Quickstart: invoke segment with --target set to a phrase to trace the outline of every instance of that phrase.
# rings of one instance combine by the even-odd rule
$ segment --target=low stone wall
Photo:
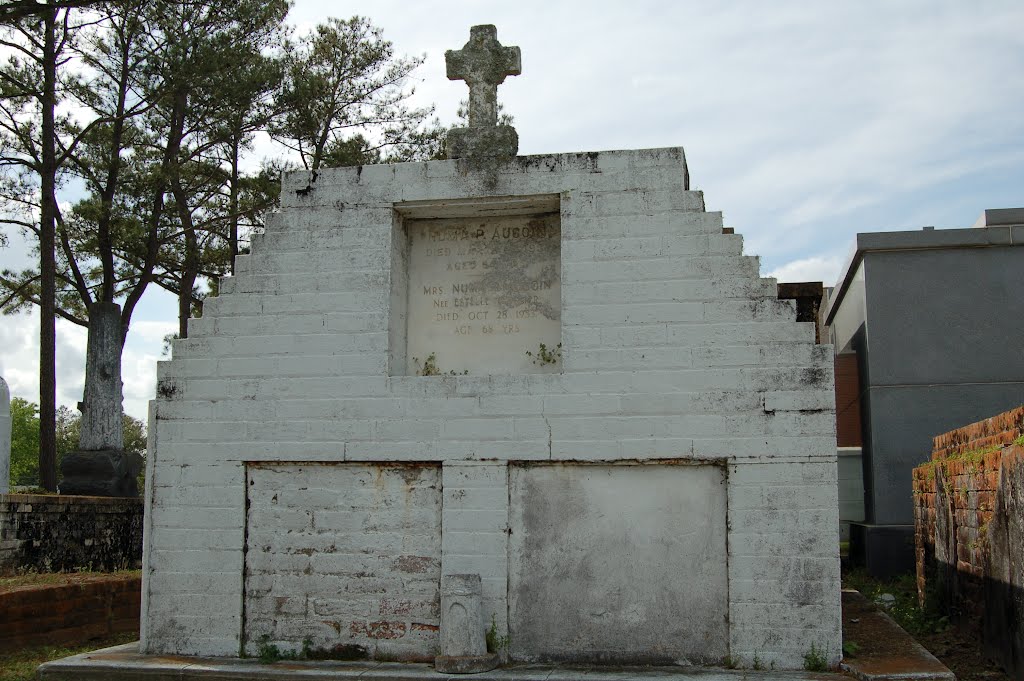
[[[137,575],[110,575],[85,577],[74,583],[54,585],[17,587],[10,591],[0,593],[0,610],[4,619],[0,632],[0,650],[16,650],[27,646],[42,645],[65,645],[83,643],[93,639],[119,633],[138,631],[141,593],[141,578]]]
[[[141,498],[117,498],[53,495],[3,494],[0,498],[0,574],[21,571],[56,572],[80,570],[108,571],[141,567],[143,520],[143,502]]]
[[[1024,563],[1019,559],[1024,553],[1024,406],[935,437],[931,461],[915,469],[913,478],[918,591],[920,599],[937,598],[961,625],[978,633],[988,653],[1018,679],[1024,680]]]

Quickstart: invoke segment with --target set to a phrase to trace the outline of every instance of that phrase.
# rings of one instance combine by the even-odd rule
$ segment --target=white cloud
[[[8,383],[13,395],[38,403],[39,399],[39,317],[37,309],[33,308],[29,313],[0,317],[0,373]],[[83,389],[86,342],[86,329],[59,319],[56,324],[56,342],[55,346],[57,391],[57,404],[74,408],[81,399]]]
[[[141,353],[127,350],[122,359],[122,378],[124,385],[123,395],[125,412],[136,418],[146,422],[148,414],[148,402],[155,397],[156,375],[156,363],[160,358],[157,354]]]
[[[88,334],[86,328],[58,319],[56,333],[56,366],[57,402],[75,409],[82,398],[84,387],[84,376]],[[33,346],[38,349],[38,341]],[[38,320],[38,315],[33,316]],[[36,367],[38,371],[38,361]]]
[[[305,29],[329,16],[367,15],[401,55],[427,54],[427,62],[415,72],[417,105],[436,103],[441,120],[452,123],[458,101],[466,97],[465,84],[445,78],[444,50],[462,47],[473,24],[496,23],[501,42],[522,47],[523,75],[507,79],[498,96],[516,120],[522,154],[684,145],[694,188],[704,190],[709,210],[724,210],[728,224],[746,237],[747,253],[764,256],[778,279],[834,282],[855,233],[922,226],[969,226],[984,208],[1020,206],[1024,200],[1024,42],[1024,5],[1018,2],[936,3],[926,0],[825,3],[803,0],[711,2],[637,0],[629,4],[590,0],[529,0],[503,5],[466,0],[410,3],[405,0],[354,0],[343,5],[325,0],[296,0],[290,21]],[[144,419],[164,335],[176,329],[174,296],[148,291],[135,316],[124,356],[125,406],[129,413]],[[36,400],[38,355],[36,317],[0,317],[0,369],[17,395]],[[80,397],[84,345],[82,331],[59,324],[58,365],[61,400],[72,406]],[[0,251],[0,266],[20,267],[30,254],[23,242]],[[256,155],[282,156],[282,151],[260,135]]]
[[[9,386],[11,395],[38,402],[38,322],[32,323],[34,315],[9,315],[0,318],[0,372]]]
[[[754,252],[778,260],[794,260],[847,244],[856,231],[914,227],[915,206],[928,202],[931,224],[967,224],[993,199],[1001,205],[1020,205],[1024,170],[1024,121],[1018,114],[1024,103],[1024,7],[1018,3],[938,4],[926,0],[820,3],[803,0],[668,3],[639,0],[628,5],[592,0],[527,0],[506,6],[459,0],[413,4],[400,0],[354,0],[343,7],[325,0],[297,0],[290,19],[305,28],[331,15],[363,14],[382,29],[399,54],[427,54],[427,61],[418,71],[417,104],[436,103],[441,120],[453,121],[457,101],[466,97],[465,85],[445,78],[444,50],[461,48],[473,23],[496,23],[500,41],[522,47],[523,75],[505,80],[498,95],[516,121],[522,154],[685,145],[695,188],[704,189],[709,207],[723,210]]]
[[[795,282],[822,281],[826,287],[833,286],[840,273],[840,269],[843,264],[843,259],[839,256],[828,255],[824,256],[813,256],[788,262],[770,271],[766,276],[775,278],[780,282]]]
[[[130,327],[128,344],[131,345],[133,341],[150,346],[157,344],[162,346],[164,338],[168,335],[176,333],[178,329],[177,321],[139,320],[132,322]]]
[[[132,322],[122,358],[122,378],[124,385],[124,408],[127,413],[145,422],[148,415],[148,401],[154,398],[156,382],[156,363],[162,358],[163,341],[164,337],[177,331],[177,321],[140,320]],[[169,312],[173,314],[173,307]]]
[[[145,421],[148,413],[147,403],[155,394],[156,361],[160,359],[163,335],[174,331],[177,325],[172,322],[142,321],[133,325],[122,355],[122,371],[124,406],[126,413]],[[13,395],[39,403],[39,349],[38,336],[39,318],[37,310],[33,309],[30,313],[0,317],[0,373],[7,382]],[[62,320],[57,320],[56,355],[57,403],[75,410],[83,394],[87,336],[87,329]]]

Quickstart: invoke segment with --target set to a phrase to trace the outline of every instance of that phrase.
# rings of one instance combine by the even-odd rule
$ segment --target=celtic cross
[[[461,50],[449,50],[445,53],[447,76],[449,80],[465,80],[469,88],[469,128],[493,127],[497,125],[497,87],[508,75],[521,75],[521,55],[519,47],[504,47],[497,41],[495,25],[479,25],[471,27],[471,38]]]

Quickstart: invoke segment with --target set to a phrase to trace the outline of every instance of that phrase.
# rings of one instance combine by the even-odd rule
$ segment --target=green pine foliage
[[[39,421],[37,405],[20,397],[13,397],[11,401],[12,431],[10,478],[10,487],[34,487],[39,485],[38,457],[39,453]],[[65,454],[74,450],[78,445],[81,422],[81,415],[65,407],[60,407],[57,413],[56,426],[58,471],[60,462]],[[125,450],[146,457],[146,427],[142,421],[125,414],[123,420]]]
[[[13,397],[10,404],[12,421],[11,432],[10,484],[12,488],[16,485],[38,485],[38,460],[40,439],[38,405],[18,397]]]
[[[278,204],[281,172],[293,169],[441,158],[445,129],[433,115],[433,107],[411,107],[411,75],[425,57],[403,57],[367,18],[329,19],[308,32],[298,33],[287,23],[288,0],[200,0],[174,3],[125,0],[121,2],[20,4],[16,11],[0,9],[0,37],[7,47],[0,59],[0,246],[19,233],[38,249],[32,257],[0,272],[0,312],[11,315],[38,306],[50,315],[87,327],[90,303],[104,301],[122,304],[122,328],[127,334],[137,304],[151,284],[178,296],[179,337],[187,336],[187,318],[201,316],[205,297],[216,294],[217,277],[233,273],[236,255],[247,253],[250,235],[263,228],[263,216]],[[57,413],[50,397],[54,358],[42,361],[47,479],[52,478],[49,424]],[[293,153],[285,158],[254,159],[254,138],[270,135]],[[56,289],[52,294],[41,282],[50,280],[48,264],[55,249]],[[56,34],[59,55],[42,49],[44,28],[51,39]],[[72,204],[54,208],[68,185],[76,188]],[[40,449],[29,434],[19,452]],[[56,147],[56,159],[48,159],[42,148]],[[32,477],[25,465],[17,469],[22,480]]]

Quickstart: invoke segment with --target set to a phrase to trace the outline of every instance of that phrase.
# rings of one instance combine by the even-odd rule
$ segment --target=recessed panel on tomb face
[[[509,466],[509,630],[511,655],[518,661],[541,661],[672,664],[685,659],[694,664],[720,661],[728,652],[728,630],[727,533],[727,498],[724,468],[711,465],[653,465],[523,464]]]
[[[406,373],[430,375],[449,374],[462,375],[557,372],[561,369],[560,324],[560,225],[558,213],[407,220],[408,248],[408,275]]]
[[[261,640],[288,649],[304,639],[318,653],[355,659],[363,657],[412,661],[432,661],[437,646],[440,617],[441,537],[441,465],[385,463],[266,463],[247,466],[244,636],[247,655],[257,654]]]

